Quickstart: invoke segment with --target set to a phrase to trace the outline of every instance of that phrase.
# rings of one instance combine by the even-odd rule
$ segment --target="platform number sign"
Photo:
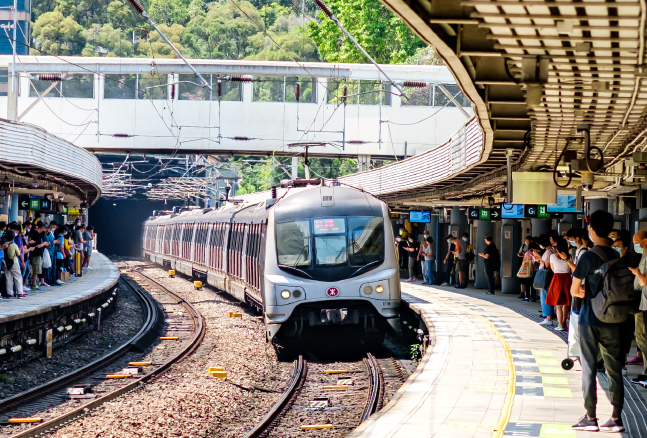
[[[339,291],[338,288],[334,287],[332,287],[327,289],[326,294],[331,297],[335,297],[339,295]]]
[[[478,220],[479,218],[479,209],[473,209],[471,207],[468,211],[469,215],[469,219],[473,219]]]

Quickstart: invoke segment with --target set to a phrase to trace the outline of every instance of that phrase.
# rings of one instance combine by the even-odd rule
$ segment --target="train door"
[[[242,241],[240,247],[240,266],[241,268],[239,274],[240,278],[245,282],[247,278],[246,272],[247,262],[246,258],[247,256],[247,242],[249,237],[250,231],[250,226],[246,224],[241,224],[242,237]]]

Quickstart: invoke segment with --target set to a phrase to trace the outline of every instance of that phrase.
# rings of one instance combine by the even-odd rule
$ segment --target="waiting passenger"
[[[534,276],[538,269],[539,263],[535,261],[533,253],[535,250],[539,250],[539,246],[531,239],[530,239],[527,247],[527,251],[524,253],[523,260],[528,260],[532,268],[532,276],[525,278],[519,278],[522,285],[522,290],[525,294],[522,301],[529,302],[537,302],[537,295],[536,291],[533,287]]]
[[[422,243],[420,248],[420,252],[424,259],[424,264],[425,268],[423,272],[423,284],[433,285],[434,279],[434,266],[436,255],[434,245],[433,238],[428,235]]]
[[[84,250],[84,259],[83,263],[85,268],[92,271],[93,268],[89,266],[89,264],[93,249],[94,234],[93,230],[94,230],[93,226],[88,225],[85,231],[83,236],[85,241]]]
[[[8,298],[21,297],[26,296],[23,291],[22,282],[22,275],[20,270],[19,259],[20,250],[14,242],[15,234],[11,229],[5,232],[4,237],[7,247],[5,261],[7,268],[5,272],[6,282],[6,290]]]
[[[547,292],[546,304],[556,307],[558,324],[557,331],[567,331],[566,321],[570,311],[570,289],[572,281],[571,276],[571,271],[567,260],[569,259],[569,245],[565,240],[561,239],[557,242],[556,252],[550,256],[550,264],[553,275],[550,286]]]
[[[487,246],[484,252],[477,254],[484,259],[484,264],[486,276],[488,284],[488,290],[486,294],[495,295],[495,280],[494,273],[499,271],[500,267],[500,254],[494,243],[491,235],[487,234],[484,239]]]
[[[622,373],[620,324],[603,323],[594,314],[591,302],[593,295],[599,293],[601,279],[597,272],[605,262],[594,251],[586,251],[581,257],[574,272],[571,290],[571,296],[583,298],[579,321],[581,354],[580,359],[582,367],[582,386],[586,414],[572,428],[576,430],[618,432],[624,431],[621,417],[624,401],[624,390]],[[589,234],[596,247],[611,260],[619,256],[607,243],[608,236],[613,227],[613,216],[605,211],[599,210],[590,215],[589,222]],[[598,355],[601,353],[610,383],[609,393],[613,410],[611,418],[599,428],[596,416]],[[580,288],[584,280],[584,294]]]
[[[636,276],[634,283],[634,289],[641,292],[642,297],[639,307],[640,312],[634,315],[636,343],[641,352],[647,352],[647,335],[646,331],[647,321],[647,288],[642,287],[640,280],[642,278],[647,277],[647,251],[644,250],[647,246],[647,231],[643,230],[639,230],[633,235],[634,250],[641,255],[641,259],[637,268],[630,267],[631,272]],[[643,372],[636,377],[631,379],[635,383],[647,380],[647,363],[644,359],[644,356],[640,357],[638,355],[627,362],[628,364],[635,365],[643,365]]]
[[[416,270],[415,266],[416,262],[416,258],[418,251],[418,247],[416,242],[410,234],[407,239],[407,246],[403,248],[408,252],[408,263],[409,277],[408,282],[416,282]]]
[[[539,272],[544,270],[549,271],[546,275],[550,275],[550,256],[555,253],[555,251],[548,236],[543,234],[538,237],[540,250],[535,250],[534,255],[535,259],[539,264],[538,270],[536,275],[539,275]],[[548,286],[544,289],[538,289],[542,310],[542,314],[545,319],[538,324],[545,326],[554,326],[553,319],[555,316],[555,312],[554,307],[546,303],[547,292]]]
[[[452,273],[454,270],[454,266],[455,258],[454,254],[455,248],[455,242],[458,240],[451,234],[447,236],[448,251],[444,260],[445,270],[444,274],[445,274],[444,282],[440,285],[445,286],[453,284],[455,279],[453,277]]]

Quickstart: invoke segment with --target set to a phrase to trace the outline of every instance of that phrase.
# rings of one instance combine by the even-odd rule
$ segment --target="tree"
[[[190,17],[189,14],[189,8],[190,2],[187,0],[152,0],[149,9],[149,13],[151,17],[156,24],[165,24],[169,26],[176,24],[186,24]]]
[[[306,26],[304,26],[302,17],[292,15],[279,17],[273,25],[267,32],[272,36],[272,39],[260,32],[248,38],[255,49],[256,53],[247,57],[246,59],[257,60],[280,61],[289,61],[293,59],[301,61],[320,61],[317,45],[314,42],[307,34]]]
[[[242,59],[256,51],[248,39],[260,31],[254,23],[263,23],[255,7],[247,1],[236,2],[244,12],[242,12],[230,2],[225,0],[209,4],[207,12],[196,15],[187,24],[182,43],[186,48],[188,57],[200,58]]]
[[[440,58],[435,50],[432,46],[425,46],[427,47],[418,48],[415,53],[404,61],[403,64],[412,65],[445,65],[445,64],[442,58]]]
[[[140,41],[137,48],[137,52],[139,56],[145,57],[176,58],[177,54],[175,52],[162,38],[157,31],[153,31],[150,35],[147,41]],[[170,27],[163,24],[158,26],[161,30],[179,51],[184,52],[184,48],[180,43],[185,28],[178,24],[174,24]]]
[[[85,45],[85,39],[82,34],[83,27],[70,16],[65,16],[56,9],[54,11],[45,13],[39,16],[33,26],[32,35],[36,49],[31,49],[31,54],[41,54],[41,50],[45,53],[56,55],[75,55],[80,54]]]
[[[401,63],[414,54],[417,49],[425,45],[420,39],[416,37],[401,19],[397,17],[377,0],[330,0],[326,3],[343,25],[368,53],[379,63],[387,64],[392,63]],[[369,62],[365,56],[348,40],[331,20],[324,14],[320,12],[319,17],[322,23],[309,22],[309,34],[318,46],[321,56],[328,62],[363,63]]]
[[[124,33],[119,29],[114,29],[109,23],[102,26],[98,24],[94,24],[91,28],[83,31],[82,33],[87,42],[82,52],[82,56],[97,56],[120,57],[128,57],[133,56],[133,44],[129,40],[124,38]]]

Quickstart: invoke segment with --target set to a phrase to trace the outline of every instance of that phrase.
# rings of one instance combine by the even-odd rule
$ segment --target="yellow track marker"
[[[159,338],[161,339],[159,340],[178,340],[179,338],[180,337],[168,336],[164,336]]]
[[[332,429],[332,424],[317,424],[313,425],[301,425],[300,428],[301,430],[305,430],[324,429]]]
[[[11,418],[7,421],[10,423],[32,423],[41,422],[43,419],[39,417],[35,417],[31,418]]]
[[[322,389],[334,390],[337,390],[348,389],[348,385],[324,385],[323,384]]]
[[[229,312],[228,311],[227,316],[231,318],[234,317],[242,318],[242,313],[236,312]]]
[[[163,312],[168,313],[173,313],[176,311],[172,310],[166,310]]]
[[[126,378],[130,377],[130,375],[124,374],[109,374],[105,376],[108,379],[119,379]]]
[[[148,366],[152,365],[152,362],[129,362],[129,365],[132,366]]]
[[[325,374],[336,374],[347,373],[350,371],[346,370],[324,370]]]
[[[227,377],[227,372],[225,371],[213,371],[209,373],[212,377],[224,379],[228,378]]]
[[[224,368],[222,367],[209,367],[208,369],[208,373],[211,373],[215,371],[224,371]]]

